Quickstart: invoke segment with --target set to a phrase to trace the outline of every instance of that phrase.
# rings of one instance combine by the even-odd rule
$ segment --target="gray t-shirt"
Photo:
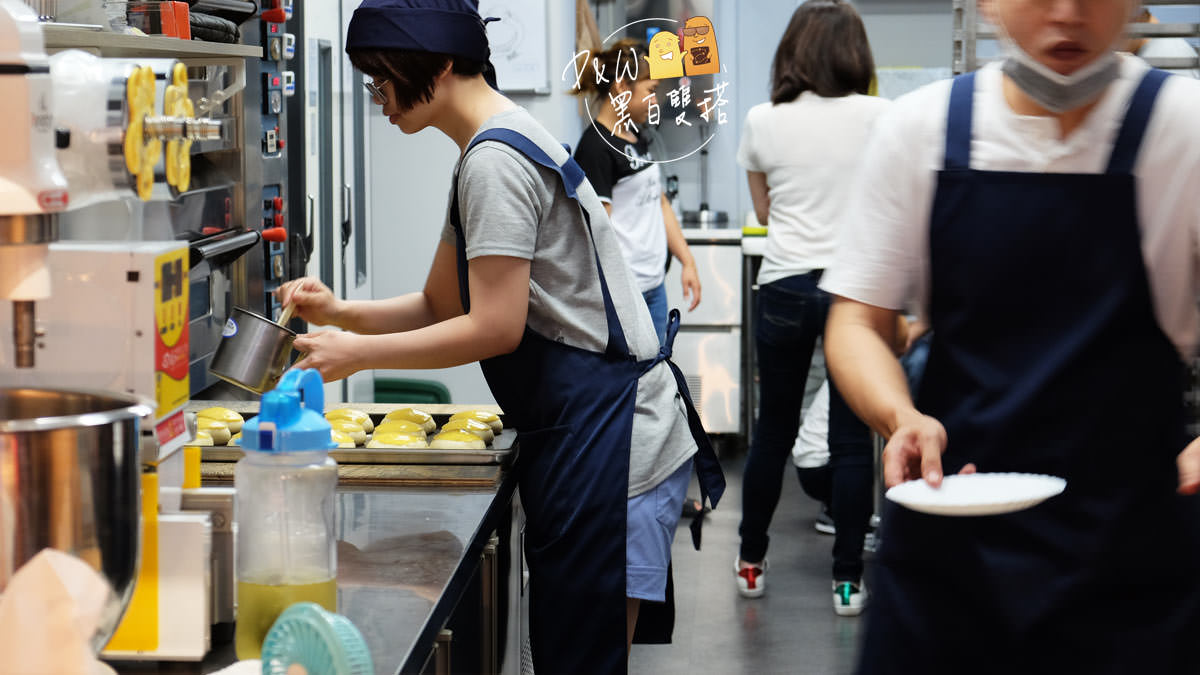
[[[606,212],[591,185],[585,181],[578,189],[578,203],[567,196],[558,174],[534,163],[509,145],[487,140],[477,146],[456,166],[462,223],[468,260],[494,254],[531,260],[528,327],[545,338],[595,352],[604,352],[607,342],[607,324],[593,249],[579,203],[588,211],[599,256],[612,299],[631,351],[638,360],[653,358],[660,348],[648,309],[623,258]],[[642,376],[638,383],[630,453],[629,496],[640,494],[658,485],[695,453],[696,445],[689,430],[684,404],[671,371],[664,362]],[[512,129],[534,141],[556,162],[565,162],[569,154],[523,107],[493,115],[480,130],[496,127]],[[441,239],[453,244],[456,238],[448,218]]]

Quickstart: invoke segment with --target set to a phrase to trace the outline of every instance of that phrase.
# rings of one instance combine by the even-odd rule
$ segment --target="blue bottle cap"
[[[331,437],[331,426],[323,415],[323,383],[318,371],[314,369],[294,369],[286,372],[275,389],[265,393],[261,401],[259,414],[243,425],[241,445],[242,449],[264,452],[293,452],[330,450],[337,447]]]

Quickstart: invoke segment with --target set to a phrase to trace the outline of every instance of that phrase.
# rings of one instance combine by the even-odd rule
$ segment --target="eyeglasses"
[[[364,80],[363,83],[364,86],[370,94],[374,103],[383,106],[387,104],[388,99],[382,88],[387,84],[388,80],[384,80],[378,84],[368,80]]]
[[[685,36],[702,35],[706,35],[709,31],[708,26],[695,26],[697,27],[684,28],[682,32]]]

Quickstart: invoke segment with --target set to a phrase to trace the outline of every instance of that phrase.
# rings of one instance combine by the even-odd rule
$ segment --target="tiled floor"
[[[785,474],[783,493],[771,527],[770,566],[766,596],[758,599],[743,599],[737,593],[732,568],[739,541],[737,533],[741,503],[741,472],[744,456],[732,457],[724,464],[729,487],[718,509],[707,516],[701,552],[693,550],[686,520],[681,523],[673,547],[677,611],[674,645],[634,645],[629,672],[661,675],[719,673],[842,675],[854,672],[862,619],[835,616],[830,590],[832,536],[818,534],[812,525],[819,506],[802,492],[790,466]]]

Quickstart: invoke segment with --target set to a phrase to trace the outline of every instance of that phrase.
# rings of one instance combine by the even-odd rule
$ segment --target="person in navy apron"
[[[598,198],[569,154],[532,117],[495,90],[484,21],[469,0],[365,0],[355,12],[348,29],[347,51],[353,65],[372,80],[366,86],[391,122],[410,134],[432,125],[454,140],[462,152],[454,178],[448,219],[424,292],[380,301],[338,301],[320,281],[308,278],[286,283],[279,296],[304,319],[347,329],[297,337],[296,349],[306,354],[298,366],[317,368],[327,382],[366,368],[432,368],[478,361],[508,426],[517,429],[519,454],[514,467],[526,516],[524,546],[530,573],[530,636],[535,670],[545,673],[624,673],[635,625],[651,641],[669,641],[670,625],[638,626],[641,600],[670,601],[669,546],[694,465],[704,499],[715,505],[724,488],[724,477],[691,401],[681,372],[669,361],[679,313],[673,312],[665,343],[661,345]],[[649,612],[641,618],[671,615]]]
[[[826,337],[830,369],[853,409],[889,440],[883,456],[886,484],[921,478],[936,486],[946,473],[982,471],[1050,474],[1066,478],[1066,492],[1025,511],[981,517],[934,517],[887,502],[859,673],[1196,673],[1195,641],[1200,637],[1200,502],[1200,444],[1185,435],[1183,360],[1195,352],[1198,319],[1195,298],[1200,202],[1195,186],[1200,178],[1200,86],[1113,51],[1136,4],[1130,0],[1096,0],[1090,3],[995,0],[980,5],[1003,35],[1008,54],[1002,63],[914,92],[880,120],[860,178],[860,197],[834,266],[821,286],[837,296]],[[894,315],[915,293],[933,328],[930,355],[914,406],[888,344]]]

